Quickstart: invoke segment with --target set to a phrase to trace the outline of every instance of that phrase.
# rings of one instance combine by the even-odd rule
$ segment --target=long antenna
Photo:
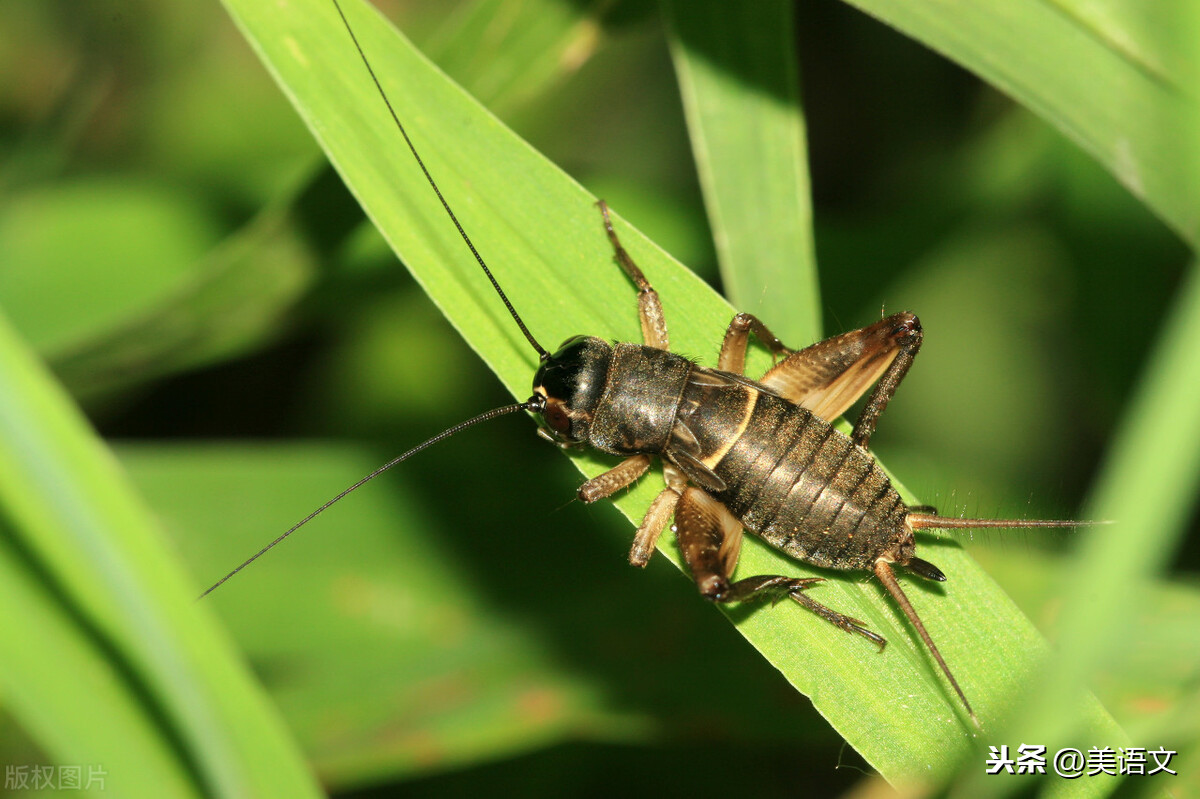
[[[338,0],[332,1],[369,74],[403,138],[428,182],[459,234],[482,269],[519,328],[543,361],[549,357],[549,353],[541,346],[528,329],[453,212],[416,149],[392,105],[351,26]]]
[[[490,410],[442,432],[383,465],[342,491],[313,511],[220,579],[201,594],[197,599],[202,599],[314,518],[352,492],[379,475],[423,450],[475,424],[521,410],[540,411],[543,400],[539,397],[535,397],[523,403],[506,406]]]

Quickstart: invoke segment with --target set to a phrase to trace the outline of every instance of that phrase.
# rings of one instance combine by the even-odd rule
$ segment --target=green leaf
[[[546,348],[579,331],[620,340],[639,337],[633,290],[615,265],[591,196],[510,133],[420,57],[375,14],[353,1],[345,11],[389,98],[446,197],[532,331]],[[283,11],[246,0],[227,0],[228,7],[378,227],[437,304],[517,398],[526,398],[537,360],[473,262],[406,149],[331,6],[322,0],[294,2]],[[972,753],[975,743],[965,713],[903,617],[877,586],[852,575],[834,575],[813,593],[829,606],[862,619],[891,642],[884,653],[793,606],[737,608],[730,613],[741,631],[885,777],[896,782],[935,781]],[[912,586],[912,598],[986,726],[999,717],[1049,653],[1045,642],[1005,595],[959,547],[922,540],[951,580],[944,587]],[[726,302],[618,218],[617,227],[629,251],[662,295],[675,351],[714,355],[732,311]],[[807,568],[750,541],[744,549],[739,574],[777,573],[810,574]],[[1098,739],[1119,738],[1113,724],[1093,698],[1080,696],[1076,712],[1087,715]],[[648,478],[617,505],[637,520],[661,482]],[[572,458],[586,475],[597,474],[613,464],[590,455]],[[759,353],[748,370],[759,374],[767,360]],[[679,562],[673,544],[664,536],[663,553]]]
[[[472,501],[450,508],[436,495],[446,473],[463,472],[483,436],[476,430],[428,452],[416,467],[391,474],[315,521],[297,538],[205,601],[217,607],[304,748],[323,784],[339,789],[373,779],[423,776],[537,751],[558,743],[588,741],[637,747],[659,738],[692,739],[697,715],[732,739],[795,747],[822,741],[829,731],[819,718],[794,719],[800,701],[780,702],[780,682],[770,676],[733,680],[696,708],[691,698],[710,687],[713,672],[744,676],[766,670],[710,609],[681,588],[672,568],[634,574],[620,558],[596,556],[607,545],[581,508],[558,516],[572,518],[570,541],[534,521],[570,491],[575,476],[554,458],[523,458],[520,471],[489,475],[474,486]],[[194,574],[216,577],[241,560],[280,520],[293,516],[309,499],[353,482],[378,464],[385,452],[377,445],[271,443],[123,444],[118,455],[170,531]],[[524,552],[496,531],[527,527],[552,535],[556,573],[526,572],[502,565],[504,555]],[[629,680],[629,655],[654,649],[657,667]],[[530,479],[549,489],[539,500],[520,497]],[[473,507],[489,507],[486,525],[475,520]],[[507,438],[527,438],[514,419]],[[612,617],[639,620],[614,628]]]
[[[1083,0],[975,0],[966,4],[952,0],[847,0],[970,70],[1046,120],[1093,157],[1194,247],[1200,244],[1200,219],[1196,215],[1200,152],[1194,145],[1200,134],[1200,116],[1195,89],[1200,72],[1193,47],[1200,23],[1195,4],[1184,2],[1152,3],[1094,3]]]
[[[553,0],[524,1],[517,4],[504,0],[479,0],[467,4],[450,18],[426,46],[426,53],[461,85],[470,87],[474,96],[493,110],[518,109],[560,82],[583,65],[595,50],[600,32],[593,10],[582,4],[564,3]]]
[[[174,286],[151,307],[121,316],[119,322],[72,345],[47,354],[54,370],[75,396],[93,398],[233,357],[260,345],[280,333],[282,318],[315,279],[317,268],[313,244],[302,235],[302,224],[313,221],[302,214],[304,194],[298,199],[289,194],[286,202],[270,206],[205,257],[197,260],[194,276]]]
[[[165,547],[148,514],[80,413],[0,316],[0,610],[6,625],[0,660],[0,686],[22,724],[58,763],[102,770],[101,787],[123,796],[205,795],[310,796],[316,791],[289,738],[216,629],[193,601],[189,582]]]
[[[1200,270],[1193,267],[1167,323],[1099,478],[1092,504],[1092,517],[1115,522],[1094,529],[1081,543],[1062,595],[1066,598],[1061,613],[1060,656],[1021,705],[1013,727],[1014,738],[1052,742],[1080,736],[1077,719],[1069,710],[1073,686],[1095,679],[1103,666],[1117,660],[1135,639],[1145,635],[1145,622],[1138,618],[1152,606],[1155,575],[1165,566],[1187,529],[1188,517],[1195,512],[1200,481],[1200,411],[1192,390],[1200,379],[1200,358],[1196,357],[1195,342],[1200,339]],[[975,794],[1000,795],[998,791],[975,776]],[[1155,745],[1179,751],[1185,741],[1156,741]],[[1096,592],[1096,586],[1119,586],[1121,590]]]
[[[5,268],[0,271],[0,291],[14,324],[40,352],[57,352],[74,347],[154,305],[178,284],[192,277],[195,262],[215,238],[211,225],[193,198],[182,192],[169,192],[149,181],[96,178],[70,181],[22,192],[0,206],[0,247],[5,253]],[[72,270],[61,269],[61,264],[73,264]]]
[[[718,2],[672,2],[662,3],[669,18],[669,40],[689,126],[689,132],[717,248],[725,291],[740,311],[751,312],[770,325],[774,333],[786,342],[808,342],[822,338],[821,308],[813,240],[811,203],[803,113],[800,106],[792,4],[783,0],[738,4]]]
[[[647,722],[632,711],[606,708],[602,693],[584,674],[561,663],[532,629],[494,602],[444,550],[450,537],[427,520],[426,499],[411,481],[393,480],[386,490],[362,491],[305,530],[305,538],[204,601],[225,609],[231,634],[239,641],[324,783],[342,787],[369,779],[442,770],[525,752],[565,738],[571,729],[588,729],[615,741],[642,733]],[[296,510],[297,497],[320,496],[334,486],[351,484],[377,464],[378,451],[325,445],[212,445],[201,447],[146,445],[121,447],[121,459],[173,531],[193,573],[216,576],[227,571],[265,531]],[[281,617],[304,623],[280,624]],[[246,510],[231,516],[230,506]]]

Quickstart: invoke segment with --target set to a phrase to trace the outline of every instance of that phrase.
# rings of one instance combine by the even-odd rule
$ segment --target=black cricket
[[[915,555],[917,529],[1071,527],[1081,522],[1050,520],[997,520],[942,517],[930,506],[907,506],[867,448],[879,418],[919,351],[923,334],[918,317],[905,311],[799,350],[790,350],[756,317],[741,312],[729,323],[714,370],[670,352],[667,325],[657,293],[620,243],[603,200],[597,203],[618,264],[637,288],[643,343],[610,343],[590,335],[569,338],[553,354],[542,347],[526,327],[442,195],[390,103],[337,0],[332,1],[398,129],[450,219],[519,328],[541,358],[526,402],[494,409],[451,428],[385,464],[325,503],[206,590],[204,597],[303,525],[358,487],[425,448],[479,422],[523,410],[538,416],[540,436],[562,447],[591,447],[625,459],[577,489],[580,500],[593,503],[633,484],[649,470],[654,455],[661,459],[666,486],[650,505],[635,536],[629,561],[644,567],[672,516],[680,550],[702,596],[717,603],[788,597],[845,631],[859,634],[883,649],[887,641],[860,621],[819,604],[805,592],[825,578],[762,575],[733,580],[745,530],[795,559],[827,569],[872,571],[909,619],[977,727],[979,722],[959,684],[896,579],[893,564],[929,580],[947,580],[939,568]],[[755,381],[742,374],[751,333],[776,356],[775,365]],[[870,388],[870,393],[849,437],[834,428],[832,423]]]

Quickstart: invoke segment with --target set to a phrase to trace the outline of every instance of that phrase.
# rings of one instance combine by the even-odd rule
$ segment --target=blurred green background
[[[0,48],[0,308],[97,427],[170,536],[198,591],[335,492],[410,445],[509,397],[397,264],[328,166],[308,132],[219,5],[9,0]],[[874,788],[858,756],[662,557],[641,574],[624,565],[631,530],[610,507],[573,501],[578,478],[523,420],[509,419],[460,435],[358,493],[217,594],[213,603],[326,787],[339,795],[444,795],[469,790],[518,795],[601,794],[618,774],[630,794],[666,782],[676,791],[830,795]],[[947,513],[1002,517],[1076,517],[1189,266],[1189,248],[1102,168],[1040,119],[951,63],[847,5],[819,0],[796,6],[825,333],[870,323],[882,309],[918,311],[927,334],[920,359],[882,421],[872,446],[913,492]],[[652,3],[601,3],[603,14],[545,0],[541,5],[379,2],[380,7],[437,62],[536,147],[696,272],[717,282],[716,260],[661,22]],[[1126,729],[1166,729],[1186,743],[1196,732],[1152,725],[1196,699],[1200,545],[1182,533],[1167,574],[1146,600],[1141,635],[1092,682],[1099,699]],[[1069,534],[973,533],[967,546],[1053,641]],[[62,761],[16,713],[0,715],[0,764]],[[478,6],[547,23],[481,26]],[[548,38],[563,48],[539,61]]]

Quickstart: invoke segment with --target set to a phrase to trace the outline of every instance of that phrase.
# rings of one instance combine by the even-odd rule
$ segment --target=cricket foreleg
[[[638,289],[639,312],[644,344],[662,350],[669,350],[669,338],[662,306],[657,292],[651,285],[641,270],[632,259],[622,245],[612,224],[608,207],[602,199],[596,202],[601,211],[606,232],[614,250],[616,260]]]
[[[731,583],[730,577],[736,564],[743,533],[741,526],[723,505],[699,489],[687,488],[681,497],[675,511],[675,527],[680,549],[702,595],[715,602],[728,603],[757,599],[778,599],[789,597],[839,628],[861,635],[882,648],[886,645],[886,640],[866,627],[864,622],[832,610],[807,596],[804,591],[825,578],[799,578],[774,575],[755,576]]]
[[[651,458],[647,455],[637,455],[625,459],[615,467],[587,481],[578,488],[577,493],[580,500],[586,503],[591,503],[608,497],[620,490],[633,484],[650,468]]]
[[[674,511],[682,490],[686,485],[686,478],[672,465],[664,463],[664,474],[668,485],[649,506],[636,534],[629,556],[630,564],[644,568],[653,553],[656,543]],[[579,499],[587,504],[610,496],[618,491],[631,485],[644,475],[650,465],[650,456],[638,455],[626,459],[613,468],[581,485],[577,492]]]

